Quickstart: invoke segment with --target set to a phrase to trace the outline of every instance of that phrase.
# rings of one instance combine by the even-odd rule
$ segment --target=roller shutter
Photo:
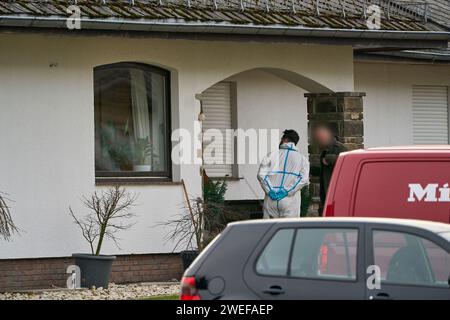
[[[204,151],[203,157],[205,162],[204,168],[208,176],[213,177],[221,177],[232,176],[233,147],[232,145],[233,137],[230,131],[225,129],[232,129],[231,82],[220,82],[209,88],[202,93],[202,104],[205,117],[203,124],[204,135],[203,139]],[[208,134],[207,129],[215,129],[221,132],[223,139],[214,139],[214,134]],[[218,159],[223,163],[211,163]]]
[[[413,86],[412,102],[413,110],[413,140],[414,144],[449,144],[449,117],[448,94],[448,87],[442,86]]]

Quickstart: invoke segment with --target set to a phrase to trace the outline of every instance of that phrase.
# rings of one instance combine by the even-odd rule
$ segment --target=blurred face
[[[332,133],[329,129],[321,127],[320,127],[316,129],[314,133],[314,138],[317,143],[321,146],[324,147],[329,145],[332,141],[333,137]]]

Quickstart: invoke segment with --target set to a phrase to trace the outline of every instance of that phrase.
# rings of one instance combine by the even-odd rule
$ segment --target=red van
[[[330,183],[324,208],[324,216],[390,217],[429,220],[450,223],[450,145],[445,146],[422,146],[373,148],[342,153],[337,160]]]

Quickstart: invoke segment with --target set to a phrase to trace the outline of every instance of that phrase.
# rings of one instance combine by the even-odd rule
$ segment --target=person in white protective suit
[[[264,218],[300,217],[301,193],[300,191],[304,186],[309,184],[309,162],[306,157],[301,154],[296,146],[299,140],[299,136],[295,130],[285,130],[281,140],[279,150],[269,153],[261,162],[258,174],[258,180],[265,193],[264,205],[263,206]]]

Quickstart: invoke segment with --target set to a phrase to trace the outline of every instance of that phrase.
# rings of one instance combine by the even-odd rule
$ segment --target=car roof
[[[450,151],[450,145],[409,145],[411,146],[406,145],[404,146],[399,146],[379,147],[367,148],[366,151],[389,151],[406,150],[410,151],[411,150],[421,151],[432,150],[446,150]]]
[[[301,224],[316,223],[323,223],[328,225],[334,223],[346,223],[369,224],[383,224],[395,226],[402,226],[420,228],[435,233],[450,232],[450,224],[430,221],[410,219],[383,218],[361,217],[318,217],[314,218],[290,218],[272,219],[250,220],[232,223],[229,225],[246,224],[257,224],[262,223],[275,224],[273,223],[282,224],[286,224],[297,223]]]
[[[341,155],[345,156],[360,155],[371,156],[382,155],[417,154],[443,154],[447,155],[450,154],[450,145],[414,145],[412,146],[401,146],[381,147],[377,147],[362,149],[358,149],[341,153]]]

